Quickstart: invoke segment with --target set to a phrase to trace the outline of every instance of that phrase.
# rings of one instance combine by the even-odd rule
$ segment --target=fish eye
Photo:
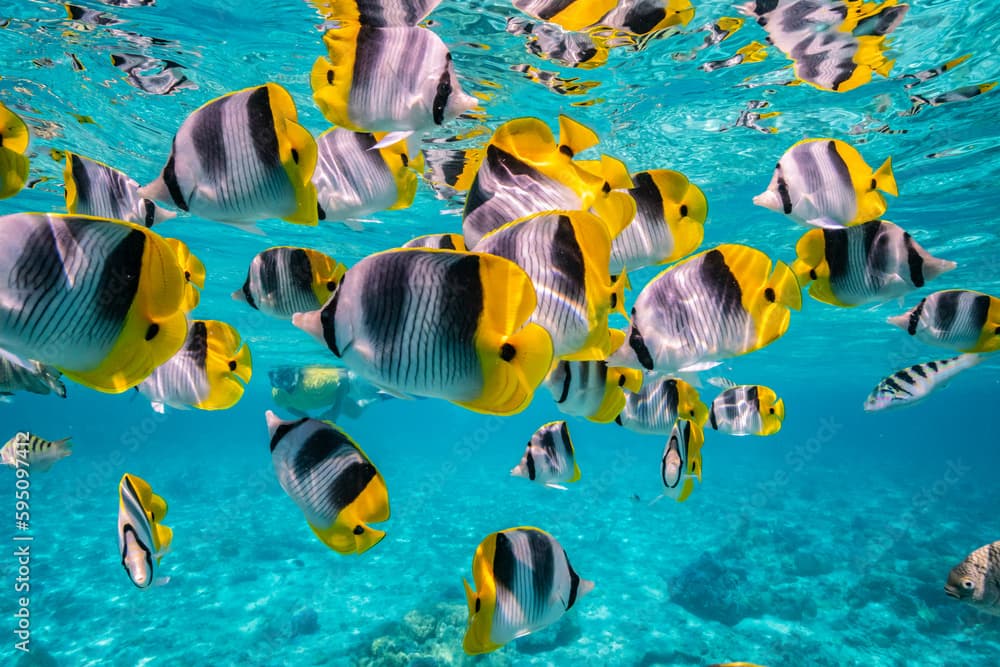
[[[964,580],[963,580],[962,584],[964,588],[970,590],[974,588],[974,583],[972,580],[966,579]]]
[[[298,164],[299,160],[299,155],[297,150],[293,148],[291,150],[291,156],[294,163]]]
[[[817,274],[814,268],[810,269],[809,275],[812,280],[816,280],[817,278]]]
[[[358,535],[360,535],[364,533],[364,528],[360,525],[356,525],[353,530],[353,534]]]
[[[611,187],[609,183],[605,181],[602,187],[602,192],[605,194],[611,192]]]
[[[615,308],[617,305],[617,294],[613,293],[611,295],[610,304],[611,308]]]
[[[334,73],[332,69],[329,69],[326,74],[326,77],[328,84],[332,84],[334,79]]]
[[[481,608],[481,602],[479,598],[477,596],[475,603],[475,612],[479,612]]]
[[[189,271],[185,271],[184,275],[185,277],[185,281],[190,281],[190,273]]]
[[[500,355],[503,360],[509,362],[514,359],[516,354],[516,350],[512,344],[508,343],[504,343],[500,351]]]
[[[876,179],[873,178],[871,181],[870,188],[871,190],[875,190],[877,187],[877,183]]]
[[[680,207],[680,216],[685,218],[688,214],[688,208],[686,204],[682,204]]]
[[[237,365],[236,361],[232,360],[231,359],[228,363],[229,370],[231,371],[235,371],[237,366]]]
[[[327,282],[326,286],[328,290],[333,291],[337,286],[337,282],[333,280]]]

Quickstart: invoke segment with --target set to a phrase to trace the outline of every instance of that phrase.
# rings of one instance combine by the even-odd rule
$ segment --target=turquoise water
[[[927,250],[960,266],[898,304],[840,310],[807,298],[785,337],[759,352],[726,362],[719,370],[738,381],[767,383],[785,400],[787,416],[780,434],[761,440],[706,433],[704,481],[686,503],[648,503],[661,492],[658,470],[664,439],[570,418],[583,478],[563,493],[508,476],[538,425],[561,417],[544,388],[525,412],[504,418],[473,413],[441,401],[385,401],[341,425],[366,451],[386,478],[393,509],[385,541],[361,557],[341,557],[317,541],[273,474],[263,413],[273,408],[266,370],[277,365],[332,362],[330,353],[300,331],[230,300],[254,254],[274,244],[306,245],[348,264],[421,234],[462,229],[458,204],[441,201],[422,183],[413,208],[377,214],[361,233],[327,222],[314,229],[263,220],[264,237],[187,215],[156,229],[186,242],[207,266],[208,280],[195,315],[231,322],[252,346],[255,374],[241,403],[226,412],[151,411],[140,395],[104,395],[68,382],[68,399],[20,395],[0,408],[1,439],[25,429],[51,439],[73,436],[74,455],[31,480],[31,655],[14,650],[15,634],[4,631],[3,664],[116,665],[331,665],[534,664],[695,665],[741,660],[767,665],[993,665],[1000,663],[1000,622],[944,596],[947,571],[975,548],[997,539],[996,435],[991,410],[998,383],[997,361],[987,360],[917,407],[866,415],[860,406],[876,382],[896,369],[949,354],[913,341],[884,322],[935,289],[966,288],[1000,295],[1000,266],[995,259],[1000,97],[995,92],[910,113],[913,93],[927,97],[1000,78],[1000,8],[989,0],[916,2],[890,38],[891,75],[844,94],[778,84],[791,78],[788,60],[772,46],[765,61],[706,72],[699,66],[731,55],[766,33],[751,22],[720,44],[702,50],[702,25],[736,13],[730,2],[696,1],[696,17],[680,34],[652,41],[641,51],[614,49],[603,68],[570,70],[526,53],[523,38],[506,32],[506,17],[520,14],[507,2],[443,1],[427,23],[450,46],[462,86],[485,100],[480,113],[450,123],[427,139],[489,131],[512,117],[570,115],[598,131],[605,152],[622,158],[632,171],[671,167],[704,189],[710,208],[703,249],[724,242],[746,243],[789,262],[803,230],[781,216],[752,205],[784,150],[803,137],[836,137],[853,143],[874,167],[891,154],[900,193],[884,216],[906,228]],[[158,173],[180,121],[200,105],[227,92],[273,80],[290,90],[305,126],[317,135],[329,125],[312,103],[308,72],[321,47],[321,18],[306,2],[214,2],[206,7],[162,0],[150,7],[85,6],[117,21],[71,20],[60,3],[26,2],[5,7],[0,97],[32,127],[32,187],[0,204],[0,213],[63,210],[61,163],[49,151],[71,150],[116,166],[144,184]],[[488,533],[518,525],[536,525],[558,538],[579,574],[597,584],[558,624],[479,659],[462,654],[466,609],[462,586],[477,545]],[[159,571],[172,581],[153,590],[138,591],[122,572],[116,543],[117,483],[124,471],[142,476],[169,502],[174,542]],[[191,85],[161,96],[130,86],[109,60],[112,53],[133,53],[178,62]],[[597,84],[580,96],[560,95],[511,69],[520,63]],[[965,55],[972,57],[954,70],[907,91],[899,78]],[[14,629],[16,558],[3,562],[2,614]],[[759,121],[773,133],[736,125],[741,113],[762,102],[781,115]],[[14,503],[14,475],[4,474],[5,502]],[[657,273],[649,268],[631,276],[637,288]]]

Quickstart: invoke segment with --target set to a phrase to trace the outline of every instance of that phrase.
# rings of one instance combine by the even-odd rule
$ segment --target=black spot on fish
[[[621,375],[620,375],[618,380],[618,384],[619,388],[624,386],[626,382],[626,378],[624,374],[623,374]]]
[[[663,6],[649,6],[636,3],[637,6],[632,6],[627,13],[623,24],[628,27],[630,32],[640,35],[645,35],[654,29],[658,23],[662,21],[666,16],[666,12]]]
[[[602,186],[602,192],[605,194],[611,192],[611,187],[609,183],[605,181],[603,185]]]
[[[900,370],[893,375],[906,383],[911,385],[915,384],[913,377],[905,370]]]
[[[574,156],[574,151],[568,145],[561,144],[558,148],[559,152],[564,155],[571,158]]]
[[[779,3],[779,0],[756,0],[754,9],[754,13],[760,16],[774,11],[777,7]]]
[[[267,86],[261,86],[248,96],[246,108],[248,123],[257,159],[263,166],[275,168],[280,167],[280,160],[278,146],[278,140],[274,125],[274,121],[269,98],[269,91]]]
[[[769,302],[774,303],[776,298],[775,292],[772,287],[767,287],[764,291],[764,298]]]
[[[159,330],[159,325],[156,323],[152,323],[148,328],[145,337],[145,341],[151,341],[158,334]]]
[[[774,413],[775,415],[775,410],[773,407],[769,409],[769,413],[773,415]]]
[[[185,277],[185,281],[189,282],[191,277],[190,273],[189,271],[185,271],[184,275]]]
[[[299,156],[298,152],[295,148],[291,148],[291,155],[292,159],[295,164],[298,164],[299,160]]]
[[[481,608],[481,602],[479,597],[476,597],[475,601],[475,605],[474,609],[475,613],[479,612]]]
[[[936,361],[931,361],[926,364],[924,364],[934,372],[938,372],[938,365]]]
[[[335,290],[338,284],[335,280],[331,280],[327,282],[326,287],[331,292]]]
[[[448,249],[455,250],[456,248],[452,239],[451,235],[445,235],[440,238],[439,248],[444,249]]]
[[[686,204],[682,204],[680,207],[680,216],[685,218],[688,214],[688,208]]]
[[[288,275],[292,286],[301,291],[308,292],[312,291],[312,284],[313,276],[311,263],[308,255],[304,249],[297,248],[288,253],[287,267]],[[262,276],[266,274],[272,277],[275,284],[265,286],[265,292],[280,290],[282,286],[277,285],[278,270],[276,266],[269,271],[262,271]],[[268,253],[263,256],[265,260],[274,257],[274,253]]]
[[[716,417],[714,403],[709,412],[709,421],[711,426],[714,430],[718,430],[717,418]]]
[[[818,277],[815,269],[810,269],[809,274],[811,280],[817,280]]]
[[[636,355],[637,359],[642,366],[648,370],[652,370],[654,366],[654,362],[648,349],[644,342],[641,333],[634,322],[635,310],[633,307],[632,311],[633,321],[630,332],[628,341],[630,346]]]
[[[228,363],[228,367],[230,371],[235,371],[237,367],[237,365],[236,361],[232,360],[231,359]]]
[[[364,532],[364,527],[360,525],[356,525],[352,531],[354,535],[362,535]]]
[[[406,167],[409,165],[409,160],[408,155],[404,152],[400,154],[400,159],[403,166]]]
[[[911,367],[910,370],[914,372],[914,373],[922,378],[926,378],[927,374],[922,365],[918,364]]]
[[[334,80],[334,71],[332,68],[327,70],[326,75],[326,79],[328,84],[331,86]]]
[[[872,190],[876,190],[877,186],[877,182],[875,178],[872,178],[870,184],[870,189]]]
[[[318,219],[320,220],[324,220],[326,219],[326,215],[325,211],[322,206],[318,203],[317,204],[317,211]]]
[[[450,68],[446,68],[439,80],[433,102],[432,109],[433,119],[435,124],[440,125],[445,121],[445,113],[449,98],[452,94],[451,75]]]
[[[503,361],[510,362],[515,358],[516,354],[516,350],[514,346],[509,343],[504,343],[500,349],[500,356]]]
[[[616,308],[618,300],[617,295],[616,293],[612,292],[610,296],[610,306],[612,309]]]
[[[955,321],[959,309],[961,292],[955,291],[946,291],[938,293],[934,306],[934,326],[940,330],[946,332],[950,332]],[[922,307],[925,300],[924,298],[918,307]],[[986,300],[988,308],[988,297]],[[911,322],[914,320],[911,315]]]

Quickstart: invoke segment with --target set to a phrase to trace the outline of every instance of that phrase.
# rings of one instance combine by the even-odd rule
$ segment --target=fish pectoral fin
[[[165,404],[161,401],[152,401],[150,405],[154,412],[161,414],[165,414]]]
[[[568,488],[562,485],[557,484],[550,482],[545,484],[545,486],[549,488],[556,489],[564,491],[568,491]]]
[[[806,224],[815,227],[826,229],[842,229],[846,227],[846,225],[827,216],[820,216],[822,217],[811,218],[806,220]]]
[[[407,130],[403,131],[399,131],[389,132],[372,146],[369,150],[378,150],[390,147],[399,142],[407,140],[410,136],[414,134],[414,130]],[[413,155],[409,155],[409,157],[416,157]]]
[[[679,369],[679,373],[694,373],[714,368],[722,364],[722,361],[717,361],[710,360],[706,361],[702,361],[689,364]],[[699,385],[695,385],[691,382],[692,385],[697,386],[701,385],[699,380]]]

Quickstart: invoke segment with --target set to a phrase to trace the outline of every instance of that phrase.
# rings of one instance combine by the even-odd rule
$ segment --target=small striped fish
[[[72,444],[69,437],[54,441],[50,441],[30,433],[18,433],[5,444],[0,450],[0,463],[13,467],[23,466],[27,464],[32,472],[46,472],[58,461],[70,455]]]
[[[871,412],[914,403],[924,398],[936,388],[944,386],[949,380],[960,372],[979,363],[982,359],[976,354],[965,354],[956,357],[914,365],[890,375],[879,383],[869,396],[864,406],[865,411]]]

